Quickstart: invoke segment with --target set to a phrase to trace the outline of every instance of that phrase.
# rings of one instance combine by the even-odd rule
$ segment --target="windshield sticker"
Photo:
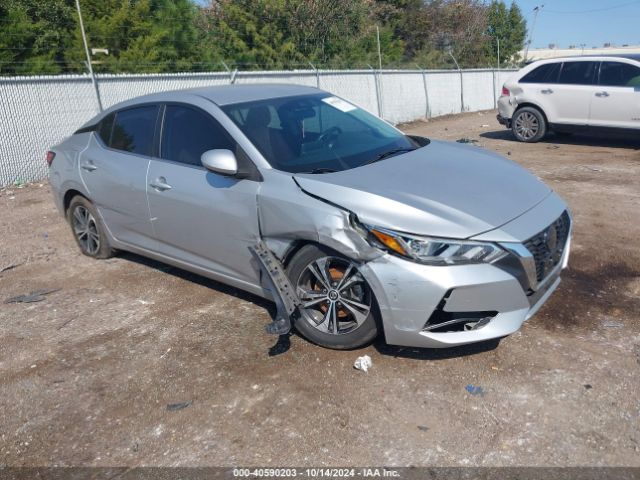
[[[334,96],[330,97],[322,98],[322,101],[335,108],[343,112],[348,112],[358,108],[351,104],[346,101]]]

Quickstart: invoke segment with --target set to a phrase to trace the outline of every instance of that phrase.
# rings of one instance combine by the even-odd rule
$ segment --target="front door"
[[[220,124],[208,113],[195,107],[182,105],[167,105],[165,109],[159,158],[152,158],[147,178],[147,189],[152,223],[158,243],[158,251],[162,254],[227,278],[255,285],[259,285],[259,271],[249,249],[259,237],[256,199],[259,183],[251,180],[228,177],[207,171],[200,162],[201,154],[210,149],[228,149],[236,152],[236,145]]]
[[[596,127],[611,127],[629,129],[640,129],[640,67],[631,64],[618,61],[605,61],[601,64],[598,88],[592,99],[591,108],[590,125]]]

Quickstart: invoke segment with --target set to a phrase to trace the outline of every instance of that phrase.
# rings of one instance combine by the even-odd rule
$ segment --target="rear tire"
[[[297,331],[304,337],[312,342],[327,348],[343,350],[359,348],[368,344],[378,335],[378,307],[372,290],[357,268],[357,263],[329,249],[315,245],[306,245],[296,253],[287,266],[286,271],[291,282],[303,302],[307,303],[307,308],[301,309],[301,315],[294,324]]]
[[[94,205],[87,199],[83,196],[77,195],[71,201],[67,210],[67,219],[70,225],[75,241],[83,254],[96,259],[105,259],[113,256],[114,252],[109,243],[104,227],[96,210]]]
[[[533,107],[522,107],[515,112],[513,116],[511,128],[514,135],[518,141],[529,143],[534,143],[539,141],[547,134],[547,123],[545,118],[541,111]]]

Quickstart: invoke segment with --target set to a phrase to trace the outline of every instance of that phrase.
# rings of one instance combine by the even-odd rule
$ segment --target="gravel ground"
[[[17,466],[79,465],[88,466],[224,466],[389,465],[575,466],[598,465],[640,466],[640,213],[640,143],[580,137],[552,138],[535,145],[519,144],[496,123],[494,111],[468,114],[403,126],[407,131],[445,140],[469,139],[525,165],[568,200],[576,222],[571,263],[556,294],[519,332],[500,342],[447,350],[421,350],[385,346],[381,341],[359,351],[343,352],[321,349],[293,335],[288,348],[263,332],[272,311],[270,303],[224,285],[130,254],[99,262],[79,255],[67,224],[57,215],[46,183],[0,191],[0,270],[0,288],[0,465]],[[12,296],[43,290],[55,290],[36,303],[2,303]],[[351,368],[356,356],[370,354],[374,367],[366,374]],[[484,395],[472,395],[464,388],[469,384],[482,387]]]

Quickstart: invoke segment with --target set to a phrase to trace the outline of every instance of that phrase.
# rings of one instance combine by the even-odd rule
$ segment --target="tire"
[[[533,107],[522,107],[516,111],[513,116],[511,128],[513,133],[517,140],[527,143],[534,143],[539,141],[547,134],[547,123],[545,118],[541,111]]]
[[[366,345],[378,336],[379,315],[376,300],[370,287],[359,272],[356,263],[332,250],[315,245],[306,245],[298,251],[287,265],[286,271],[289,278],[301,299],[307,302],[309,308],[304,308],[294,325],[297,331],[309,341],[327,348],[342,350],[359,348]],[[328,291],[325,287],[328,280],[333,282]],[[321,265],[325,265],[324,271],[329,277],[323,277]]]
[[[94,205],[87,199],[83,196],[77,195],[71,201],[67,210],[67,218],[75,240],[82,253],[87,256],[98,259],[105,259],[113,256],[114,252],[109,243],[104,227],[96,210]]]

